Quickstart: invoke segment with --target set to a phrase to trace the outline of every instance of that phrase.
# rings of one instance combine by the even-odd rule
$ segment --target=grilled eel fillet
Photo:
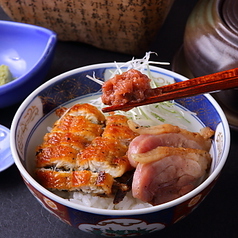
[[[118,115],[111,115],[106,118],[97,108],[89,104],[76,104],[69,109],[63,108],[59,109],[56,113],[60,117],[55,123],[51,131],[45,135],[43,143],[37,148],[36,157],[36,176],[39,182],[46,188],[55,190],[82,191],[86,193],[101,194],[111,194],[113,185],[115,181],[114,179],[123,175],[127,171],[132,169],[126,155],[130,141],[138,135],[129,128],[127,124],[128,119],[124,116]]]

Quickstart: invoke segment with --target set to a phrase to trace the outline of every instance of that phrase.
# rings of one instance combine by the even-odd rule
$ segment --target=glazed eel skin
[[[131,170],[132,168],[126,155],[130,141],[138,135],[130,129],[127,123],[128,119],[124,116],[118,115],[111,115],[106,118],[97,108],[89,104],[77,104],[68,109],[66,108],[59,108],[56,113],[60,117],[55,123],[51,131],[44,136],[43,143],[36,149],[36,179],[45,187],[52,190],[81,191],[98,195],[109,195],[113,193],[114,184],[117,184],[115,178],[120,177],[127,171]]]

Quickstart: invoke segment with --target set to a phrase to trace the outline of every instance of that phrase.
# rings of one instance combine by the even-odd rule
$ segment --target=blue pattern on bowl
[[[210,126],[217,129],[214,141],[214,161],[212,165],[211,173],[207,179],[199,186],[191,192],[182,197],[167,203],[152,207],[134,210],[109,210],[94,208],[88,208],[69,201],[58,196],[45,189],[34,180],[34,159],[28,160],[34,156],[34,147],[38,142],[32,140],[32,136],[37,127],[43,122],[48,126],[47,121],[50,115],[58,106],[66,104],[70,102],[74,103],[80,96],[100,91],[101,86],[85,77],[96,73],[96,77],[104,79],[107,72],[113,68],[112,64],[100,64],[76,69],[56,77],[35,90],[23,103],[19,109],[13,121],[11,139],[11,144],[16,164],[19,169],[26,184],[31,192],[46,209],[68,224],[76,227],[92,234],[98,234],[110,237],[115,236],[125,237],[129,236],[144,235],[162,229],[175,223],[192,212],[207,195],[214,185],[226,160],[229,149],[230,137],[228,124],[224,115],[218,104],[215,102],[211,96],[203,95],[177,100],[181,105],[194,112],[196,112],[201,121],[201,124]],[[152,66],[152,71],[167,77],[173,78],[177,81],[186,79],[178,74]],[[45,132],[40,130],[40,134],[36,133],[37,140],[42,139]],[[29,154],[29,150],[33,150],[32,154]]]

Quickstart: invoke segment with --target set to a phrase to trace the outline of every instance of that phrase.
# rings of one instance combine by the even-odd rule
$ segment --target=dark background
[[[159,232],[149,235],[150,237],[167,238],[165,237],[202,238],[210,237],[217,238],[228,238],[238,237],[238,210],[237,206],[238,196],[238,162],[237,158],[238,150],[238,130],[231,129],[231,150],[227,162],[215,187],[212,191],[197,209],[187,217],[176,224]],[[60,221],[43,208],[31,194],[25,186],[15,165],[0,173],[0,238],[34,238],[38,237],[51,238],[69,238],[74,237],[89,238],[98,237],[80,231]],[[58,42],[53,63],[45,80],[47,80],[59,74],[72,69],[90,64],[117,61],[129,61],[133,56],[101,50],[85,44],[73,42]],[[156,39],[151,46],[150,50],[158,53],[156,60],[161,61],[172,62],[174,56],[182,44],[185,25],[187,18],[198,0],[176,0],[165,23],[159,32]],[[12,119],[19,105],[19,104],[6,108],[0,110],[0,123],[10,128]],[[9,19],[0,8],[0,20],[9,20]],[[164,68],[171,69],[171,65]]]

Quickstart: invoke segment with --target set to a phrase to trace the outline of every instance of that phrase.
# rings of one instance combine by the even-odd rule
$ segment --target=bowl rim
[[[3,85],[0,85],[0,95],[5,94],[9,91],[10,91],[19,86],[28,80],[36,71],[39,68],[44,64],[48,56],[50,56],[56,44],[57,40],[57,34],[53,31],[49,29],[39,26],[25,23],[9,21],[5,20],[0,20],[0,28],[1,26],[8,27],[13,26],[18,27],[21,29],[26,29],[30,31],[43,32],[47,35],[47,42],[45,46],[44,51],[42,51],[41,55],[35,63],[27,72],[13,80]]]
[[[213,105],[216,109],[222,119],[224,129],[228,135],[226,139],[226,145],[224,149],[223,156],[221,159],[219,164],[209,177],[197,187],[190,192],[186,194],[181,197],[166,203],[150,207],[132,210],[110,210],[98,208],[90,207],[86,207],[82,205],[68,201],[68,200],[60,197],[51,192],[39,184],[27,171],[22,164],[18,155],[16,148],[15,139],[15,135],[19,118],[19,117],[32,100],[45,88],[56,82],[73,74],[76,74],[85,71],[100,68],[104,68],[115,67],[115,63],[111,62],[105,63],[94,64],[73,69],[54,77],[43,84],[33,91],[23,102],[18,109],[13,119],[10,132],[10,142],[11,148],[15,163],[18,169],[25,180],[28,183],[40,192],[45,196],[60,204],[70,208],[84,212],[102,215],[119,216],[139,215],[157,212],[163,210],[173,207],[184,202],[189,199],[193,198],[207,187],[217,178],[221,171],[227,159],[230,147],[230,131],[228,123],[225,115],[220,106],[210,94],[203,94]],[[183,80],[187,80],[187,78],[179,74],[169,70],[155,66],[150,66],[151,70],[156,69],[161,73],[164,73],[173,77],[178,78]],[[125,64],[125,62],[118,62],[117,65]]]

